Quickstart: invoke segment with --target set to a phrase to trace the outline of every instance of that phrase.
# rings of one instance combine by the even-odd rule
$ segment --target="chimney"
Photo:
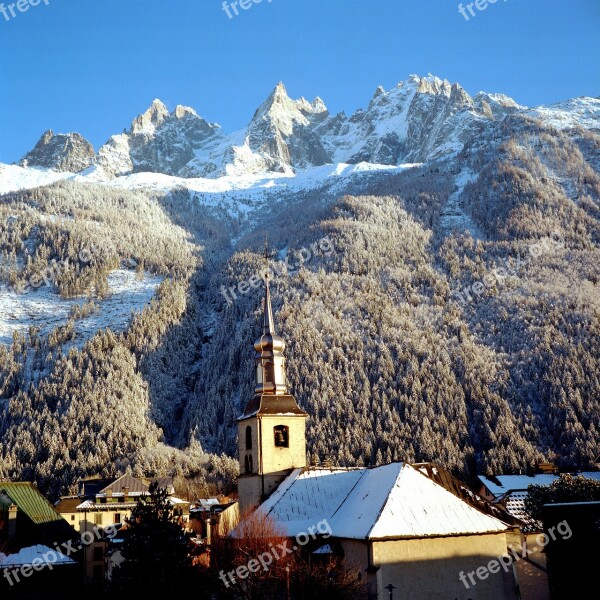
[[[12,541],[16,540],[17,526],[17,518],[18,508],[15,504],[11,504],[8,509],[8,539]]]

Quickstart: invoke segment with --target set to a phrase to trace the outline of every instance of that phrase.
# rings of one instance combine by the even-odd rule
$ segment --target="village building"
[[[29,482],[0,482],[0,591],[4,592],[14,588],[23,593],[33,593],[37,590],[52,585],[58,586],[66,591],[75,589],[81,583],[79,557],[76,551],[77,541],[73,531],[35,485]]]
[[[120,556],[119,552],[114,549],[119,540],[115,532],[123,526],[140,499],[149,495],[149,488],[153,480],[124,475],[115,479],[90,478],[80,481],[78,485],[79,494],[75,496],[64,496],[56,505],[56,511],[79,533],[88,532],[94,536],[93,542],[83,548],[83,560],[85,567],[85,578],[87,582],[100,582],[108,578]],[[187,526],[189,515],[189,502],[176,497],[172,478],[157,478],[157,482],[160,487],[166,489],[169,495],[169,500],[180,517],[182,526]],[[111,528],[113,535],[109,536],[98,535],[97,532]]]
[[[215,498],[210,498],[206,499],[198,499],[190,509],[190,529],[195,532],[196,536],[195,540],[205,546],[210,546],[213,535],[221,536],[225,536],[236,526],[239,521],[239,505],[237,501],[225,498],[221,499]]]
[[[527,554],[526,558],[515,562],[515,569],[519,583],[521,600],[550,600],[551,594],[548,575],[550,571],[547,559],[547,548],[539,543],[539,536],[544,533],[544,524],[531,518],[527,512],[525,503],[530,485],[549,486],[561,477],[555,465],[544,463],[538,466],[538,472],[527,474],[511,474],[479,475],[480,488],[477,492],[495,506],[503,509],[520,524],[521,535],[521,545]],[[600,482],[600,472],[596,471],[588,472],[571,473]],[[573,547],[573,542],[566,541],[566,547]]]

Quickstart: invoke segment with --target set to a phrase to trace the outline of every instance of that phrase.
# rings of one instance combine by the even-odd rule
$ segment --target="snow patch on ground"
[[[217,178],[185,178],[150,172],[138,173],[110,178],[101,169],[93,168],[82,174],[65,173],[0,164],[0,194],[52,184],[57,181],[68,179],[81,184],[92,184],[130,190],[145,190],[156,193],[166,193],[179,189],[188,191],[192,197],[202,205],[222,211],[235,218],[245,215],[286,193],[302,193],[326,187],[340,191],[352,179],[379,173],[395,173],[421,164],[408,164],[393,166],[361,162],[357,164],[340,163],[314,167],[294,173],[275,173],[251,174],[238,176],[228,175]]]
[[[10,193],[24,189],[29,189],[41,186],[49,185],[57,181],[74,177],[73,173],[57,172],[48,169],[32,168],[26,168],[15,165],[4,164],[0,163],[0,194]]]
[[[138,280],[135,272],[119,268],[107,277],[111,295],[104,299],[93,299],[99,306],[99,311],[84,318],[75,320],[75,338],[62,348],[66,352],[72,345],[80,348],[100,329],[109,328],[115,332],[123,332],[129,324],[132,312],[140,312],[150,301],[163,278],[145,273],[143,280]],[[88,298],[62,299],[53,288],[45,286],[37,290],[22,294],[8,291],[6,287],[0,288],[0,343],[7,345],[12,342],[13,332],[18,331],[25,333],[30,326],[38,327],[41,333],[46,334],[55,328],[67,323],[71,307],[86,303]]]

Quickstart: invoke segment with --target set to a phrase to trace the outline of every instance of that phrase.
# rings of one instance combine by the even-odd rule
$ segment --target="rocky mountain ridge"
[[[458,84],[430,75],[423,77],[413,75],[389,91],[379,86],[366,109],[359,109],[349,116],[342,112],[332,116],[319,96],[312,103],[303,98],[294,100],[289,97],[283,83],[279,83],[255,113],[246,128],[226,135],[219,125],[205,120],[192,108],[178,105],[171,113],[160,100],[155,100],[146,111],[134,119],[128,131],[111,137],[94,156],[92,146],[78,134],[44,134],[34,149],[21,160],[20,164],[78,173],[94,173],[102,179],[137,173],[150,172],[187,178],[255,175],[262,173],[294,173],[307,168],[339,163],[356,164],[362,162],[386,165],[425,162],[457,153],[497,122],[515,113],[541,119],[560,129],[580,127],[587,129],[597,128],[600,117],[600,99],[580,98],[532,109],[520,105],[506,95],[481,92],[472,97]]]

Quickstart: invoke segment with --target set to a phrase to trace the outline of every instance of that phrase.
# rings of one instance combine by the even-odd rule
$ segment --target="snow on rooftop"
[[[497,475],[492,478],[480,475],[479,479],[496,498],[510,491],[523,490],[527,490],[529,485],[551,485],[560,476],[552,474],[537,474],[533,475]]]
[[[333,550],[330,544],[324,544],[326,545],[322,546],[313,552],[313,554],[319,554],[317,555],[328,554],[333,554]]]
[[[350,470],[313,469],[304,471],[297,469],[286,479],[261,507],[261,512],[268,515],[277,521],[278,525],[290,535],[303,531],[316,524],[324,518],[329,518],[333,515],[364,473],[362,469]]]
[[[187,504],[185,505],[189,504],[189,502],[177,497],[173,496],[169,497],[169,502],[174,505]]]
[[[376,539],[471,534],[505,531],[506,527],[504,523],[475,509],[409,465],[400,462],[372,469],[323,469],[295,470],[259,509],[259,514],[268,514],[289,536],[293,536],[326,519],[335,537],[357,539]]]
[[[559,475],[547,474],[524,475],[499,475],[491,477],[480,475],[479,478],[483,484],[487,487],[494,496],[498,497],[510,491],[526,491],[529,485],[542,485],[547,486],[552,484],[555,480],[559,479]],[[572,473],[574,477],[579,476],[598,481],[600,481],[600,471]]]
[[[503,503],[508,513],[523,522],[525,531],[543,531],[543,527],[541,523],[531,518],[525,508],[525,501],[527,497],[527,491],[516,491],[510,493],[504,498]]]
[[[37,545],[29,547],[23,548],[18,552],[7,556],[0,555],[0,569],[31,565],[35,559],[41,560],[44,564],[49,563],[53,565],[60,565],[75,564],[74,560],[57,552],[53,549],[43,545]]]

